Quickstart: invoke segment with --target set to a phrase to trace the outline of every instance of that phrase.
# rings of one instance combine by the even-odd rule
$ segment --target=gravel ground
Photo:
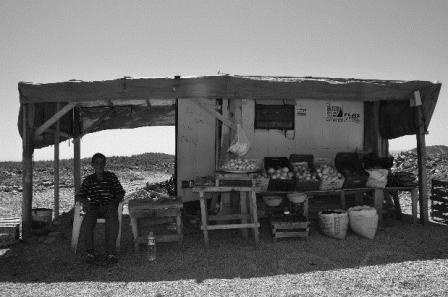
[[[9,249],[0,250],[0,296],[448,296],[448,226],[433,224],[425,226],[410,224],[410,198],[402,194],[401,199],[404,216],[401,221],[389,218],[385,220],[374,240],[364,239],[350,232],[345,240],[337,240],[321,235],[313,223],[310,235],[306,240],[288,239],[276,243],[272,242],[268,224],[262,220],[260,243],[256,248],[251,240],[243,239],[237,230],[210,231],[210,248],[206,251],[199,227],[190,222],[191,216],[185,216],[184,229],[185,239],[182,248],[174,243],[157,245],[157,259],[154,263],[146,261],[144,252],[135,255],[133,248],[129,217],[125,214],[120,262],[116,265],[109,266],[100,261],[97,265],[86,265],[80,255],[75,255],[70,251],[71,220],[69,212],[62,216],[58,230],[65,234],[51,243],[45,243],[45,237],[33,237],[28,243],[22,242]],[[129,192],[147,182],[155,182],[167,179],[170,175],[133,171],[133,177],[129,180],[124,172],[120,177]],[[0,194],[0,215],[20,215],[21,193],[4,193]],[[51,207],[52,189],[35,193],[35,207]],[[61,193],[61,211],[71,210],[73,194],[69,188],[62,188]],[[103,228],[97,228],[97,250],[102,251]]]
[[[374,240],[364,239],[350,232],[345,240],[337,240],[321,235],[314,224],[307,240],[287,239],[276,243],[272,242],[268,225],[262,221],[260,244],[256,248],[251,239],[244,240],[236,230],[210,232],[210,249],[204,248],[202,235],[197,226],[185,222],[185,239],[182,248],[175,243],[159,244],[155,263],[146,261],[144,252],[135,255],[132,244],[129,217],[125,217],[122,251],[118,265],[110,266],[101,263],[89,266],[83,263],[81,256],[71,253],[69,236],[58,239],[55,243],[46,244],[37,236],[30,242],[17,245],[0,257],[0,295],[7,296],[309,296],[448,296],[448,230],[446,226],[432,224],[425,226],[411,224],[409,216],[405,215],[401,221],[387,219],[379,230]],[[102,229],[97,227],[97,251],[102,249]],[[69,217],[61,226],[69,234],[70,230]]]

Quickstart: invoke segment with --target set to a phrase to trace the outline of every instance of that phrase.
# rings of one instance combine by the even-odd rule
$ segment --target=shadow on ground
[[[262,221],[260,245],[255,246],[251,237],[244,239],[237,230],[210,231],[210,246],[207,251],[204,246],[202,234],[198,227],[185,222],[184,231],[184,241],[181,247],[176,243],[157,244],[157,260],[153,262],[146,261],[145,249],[140,253],[134,253],[128,215],[124,217],[122,244],[119,263],[115,265],[88,265],[83,262],[82,254],[76,255],[71,252],[70,243],[71,226],[70,221],[59,227],[64,229],[67,236],[49,244],[45,243],[38,239],[25,243],[16,244],[0,257],[0,281],[21,282],[72,282],[84,281],[121,282],[193,280],[200,282],[206,279],[222,279],[249,278],[288,274],[297,274],[315,271],[331,270],[409,261],[448,258],[448,226],[430,223],[426,226],[410,224],[410,217],[405,215],[401,220],[387,219],[378,231],[374,240],[365,239],[349,232],[345,240],[337,240],[322,235],[318,232],[316,224],[312,225],[310,236],[306,239],[288,239],[273,243],[268,224]],[[96,231],[97,251],[103,250],[102,244],[103,226],[98,225]]]

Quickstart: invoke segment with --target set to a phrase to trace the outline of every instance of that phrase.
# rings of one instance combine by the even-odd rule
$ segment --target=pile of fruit
[[[343,179],[343,177],[333,166],[326,164],[320,164],[316,170],[317,174],[322,181],[329,181],[329,182],[333,181],[337,181]]]
[[[295,175],[288,167],[284,167],[276,169],[275,169],[272,167],[268,168],[267,167],[267,172],[268,176],[272,179],[293,179]]]
[[[221,166],[221,170],[239,171],[244,172],[251,172],[258,171],[260,168],[260,164],[258,160],[253,159],[233,158],[235,159],[231,159]]]
[[[302,182],[307,181],[316,181],[318,180],[317,173],[311,171],[309,167],[307,162],[292,162],[293,171],[295,175],[296,179]]]

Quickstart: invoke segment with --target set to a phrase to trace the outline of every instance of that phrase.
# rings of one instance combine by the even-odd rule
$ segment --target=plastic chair
[[[77,253],[77,248],[81,226],[84,218],[83,214],[81,211],[81,203],[78,201],[75,202],[74,213],[73,223],[72,236],[72,240],[71,245],[72,249],[75,254]],[[121,235],[122,217],[123,209],[123,205],[128,201],[124,200],[119,203],[118,210],[119,229],[116,241],[116,249],[118,253],[120,251]],[[105,223],[105,218],[98,218],[96,223]]]

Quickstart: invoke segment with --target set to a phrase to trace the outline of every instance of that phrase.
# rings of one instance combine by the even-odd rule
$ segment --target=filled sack
[[[388,182],[388,172],[390,172],[386,169],[367,169],[366,171],[368,172],[369,176],[367,180],[366,185],[367,187],[380,188],[385,188]]]
[[[356,206],[348,209],[349,222],[351,230],[355,233],[362,236],[370,239],[374,239],[377,230],[378,224],[378,215],[376,209],[372,207],[368,206]]]
[[[323,234],[333,238],[340,239],[344,239],[346,236],[348,227],[348,223],[349,219],[346,211],[342,210],[336,210],[319,211],[318,215],[319,221],[319,225],[320,229]]]

